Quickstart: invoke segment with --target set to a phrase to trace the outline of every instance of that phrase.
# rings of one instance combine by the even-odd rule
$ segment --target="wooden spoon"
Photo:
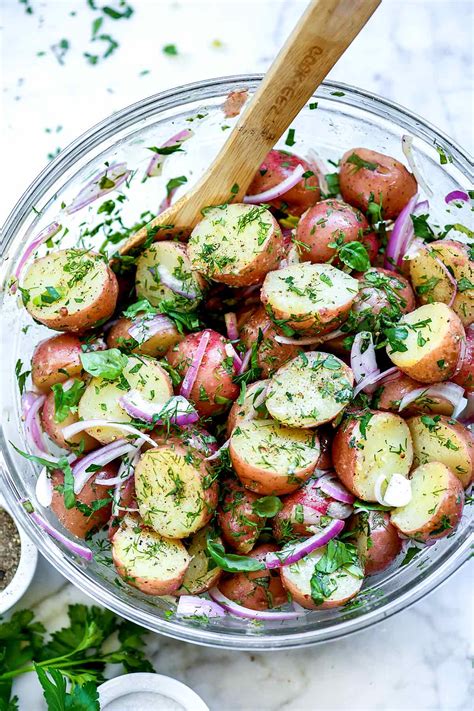
[[[151,234],[155,240],[174,235],[186,236],[202,217],[201,208],[231,201],[241,201],[262,161],[344,52],[364,26],[382,0],[311,0],[308,7],[268,71],[250,103],[212,164],[196,185],[172,205],[135,233],[120,250],[123,255],[143,243]]]

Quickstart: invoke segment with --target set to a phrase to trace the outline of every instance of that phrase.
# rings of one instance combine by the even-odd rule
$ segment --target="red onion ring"
[[[161,332],[174,327],[173,322],[166,316],[159,314],[151,318],[144,317],[137,320],[129,327],[128,332],[130,336],[140,344],[141,344],[148,340],[157,334]]]
[[[168,156],[166,155],[161,155],[157,153],[154,153],[149,163],[145,173],[145,177],[153,177],[161,175],[164,162]],[[185,129],[170,138],[162,144],[161,148],[168,148],[182,143],[192,137],[194,134],[191,129]]]
[[[417,203],[418,196],[416,193],[408,202],[402,210],[396,219],[386,247],[384,262],[384,267],[394,272],[399,265],[411,238],[414,234],[413,224],[411,219],[411,215]]]
[[[460,413],[458,418],[461,422],[467,426],[474,424],[474,393],[467,393],[466,396],[467,404],[464,410]]]
[[[117,477],[122,479],[116,483],[115,486],[112,498],[112,515],[117,517],[119,509],[119,505],[121,498],[122,489],[130,480],[134,474],[135,468],[141,456],[141,448],[143,444],[143,441],[139,441],[141,442],[135,446],[135,452],[131,458],[125,457],[120,466]]]
[[[239,340],[239,336],[237,324],[237,318],[235,312],[227,312],[224,317],[227,333],[228,339],[231,341],[235,341]]]
[[[166,403],[155,403],[145,399],[137,390],[131,390],[119,399],[120,406],[133,418],[142,420],[151,424],[160,425],[168,422],[178,425],[187,425],[195,423],[199,419],[199,415],[189,401],[181,395],[171,397]]]
[[[445,200],[446,204],[450,204],[451,202],[456,201],[469,202],[469,196],[466,192],[459,190],[455,190],[445,195]]]
[[[224,617],[226,613],[222,606],[211,600],[191,595],[181,595],[179,599],[177,607],[176,614],[181,617],[188,617],[203,616],[211,618],[212,617]]]
[[[350,365],[353,372],[357,384],[370,376],[379,374],[380,370],[377,364],[375,350],[371,333],[367,331],[356,333],[351,350],[350,357]],[[362,351],[362,344],[367,339],[368,345],[363,353]],[[371,385],[365,385],[366,392],[371,392]]]
[[[236,372],[238,373],[242,364],[242,360],[239,356],[231,343],[225,344],[225,351],[228,357],[233,359],[233,365]]]
[[[296,544],[286,545],[287,552],[284,547],[281,551],[268,553],[265,557],[265,568],[271,569],[293,564],[297,562],[316,549],[325,545],[333,538],[341,533],[345,525],[343,520],[335,519],[325,527],[325,528],[309,538]]]
[[[197,290],[192,291],[185,289],[181,281],[171,274],[165,265],[160,264],[155,267],[150,268],[150,272],[152,269],[158,274],[161,284],[182,297],[190,300],[197,298],[199,294]]]
[[[420,387],[403,396],[400,402],[398,411],[400,412],[417,400],[422,396],[440,397],[448,400],[455,409],[463,398],[464,388],[452,382],[446,382],[426,387]]]
[[[72,471],[74,478],[74,493],[79,494],[87,482],[92,476],[97,475],[97,472],[88,472],[86,471],[89,466],[93,465],[102,467],[114,460],[134,450],[135,446],[125,440],[118,440],[90,453],[81,459],[72,467]]]
[[[224,595],[215,587],[209,591],[209,595],[213,601],[217,602],[224,610],[238,617],[242,618],[258,620],[275,621],[292,619],[301,616],[301,612],[295,610],[286,612],[282,611],[278,612],[252,610],[241,605],[231,600]]]
[[[210,332],[206,330],[202,333],[199,343],[192,361],[185,375],[180,389],[180,393],[183,397],[188,398],[193,387],[208,344],[210,339]]]
[[[72,214],[87,206],[99,198],[118,188],[130,176],[131,172],[127,167],[126,163],[112,164],[107,168],[96,175],[84,186],[76,197],[66,209],[67,214]],[[104,177],[114,182],[113,186],[106,188],[100,188],[99,184]]]
[[[392,379],[396,379],[402,375],[397,367],[392,367],[381,373],[371,375],[367,377],[355,386],[353,393],[354,398],[360,391],[365,390],[368,386],[372,387],[372,385],[377,384],[389,377]],[[391,377],[396,375],[396,378]]]
[[[125,423],[109,421],[109,420],[92,419],[88,420],[82,420],[63,428],[63,435],[66,440],[70,437],[89,428],[100,427],[111,427],[134,435],[145,440],[147,442],[153,446],[156,446],[156,442],[147,434],[132,426]]]
[[[325,176],[328,171],[324,163],[320,157],[315,150],[311,148],[308,151],[306,155],[306,159],[317,176],[321,192],[327,195],[329,191],[328,185]]]
[[[62,225],[57,222],[53,222],[42,230],[32,241],[23,254],[14,272],[15,282],[11,285],[10,290],[11,293],[15,293],[17,289],[17,282],[19,281],[21,273],[25,264],[33,252],[43,243],[58,233],[62,229]]]
[[[27,441],[30,448],[36,456],[39,456],[52,462],[57,460],[50,454],[45,443],[43,434],[39,420],[39,412],[46,399],[46,395],[36,395],[33,393],[26,393],[22,399],[25,430]]]
[[[457,295],[458,290],[457,281],[453,276],[445,264],[438,257],[434,257],[434,260],[442,270],[448,278],[450,282],[453,287],[453,293],[448,303],[449,308],[452,306]]]
[[[257,194],[244,196],[243,202],[247,204],[260,204],[258,203],[273,201],[290,190],[299,182],[306,171],[303,165],[298,164],[290,175],[284,180],[270,189]]]
[[[223,445],[212,454],[204,459],[206,460],[204,461],[214,461],[214,460],[219,458],[222,452],[223,451],[229,447],[230,443],[230,438],[225,441]]]
[[[26,500],[22,500],[21,502],[32,520],[41,528],[53,538],[65,546],[69,550],[75,554],[90,562],[93,558],[92,551],[87,547],[73,541],[68,538],[55,528],[45,519],[41,516],[33,509],[29,510],[31,506],[30,502]],[[28,503],[28,507],[24,505]]]
[[[338,480],[336,476],[325,474],[317,480],[316,485],[323,492],[337,501],[347,504],[353,504],[355,500],[355,496],[347,490],[347,488]]]
[[[252,349],[250,347],[245,353],[243,358],[241,362],[241,365],[238,371],[238,375],[240,375],[246,371],[249,365],[251,358],[252,353]]]

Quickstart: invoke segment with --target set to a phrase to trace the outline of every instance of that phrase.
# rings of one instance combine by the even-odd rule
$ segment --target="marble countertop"
[[[91,66],[82,54],[102,52],[109,42],[91,42],[91,25],[99,13],[80,1],[5,0],[1,33],[3,73],[3,161],[8,167],[8,180],[3,180],[0,220],[4,219],[16,200],[57,149],[64,147],[80,133],[114,111],[145,96],[170,87],[211,76],[264,71],[306,4],[298,0],[129,0],[135,11],[130,20],[105,19],[100,32],[112,35],[120,45],[109,58]],[[343,640],[299,651],[252,653],[207,649],[149,634],[149,651],[158,672],[174,676],[193,687],[215,711],[305,711],[320,710],[466,711],[470,708],[471,642],[473,626],[472,569],[466,565],[439,589],[409,609],[372,628]],[[472,0],[385,0],[374,17],[329,76],[392,98],[428,119],[472,152],[474,142],[472,100],[472,29],[474,10]],[[41,559],[33,584],[19,605],[32,607],[50,630],[64,623],[68,602],[89,600]],[[36,680],[29,675],[15,684],[21,711],[41,711],[44,707]],[[179,55],[167,56],[161,48],[174,43]],[[64,54],[60,64],[50,48],[67,40],[56,52]]]

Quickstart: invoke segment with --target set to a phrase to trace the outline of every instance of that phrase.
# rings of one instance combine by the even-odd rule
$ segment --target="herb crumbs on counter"
[[[21,545],[19,533],[16,525],[9,513],[5,510],[0,508],[0,592],[7,588],[14,576],[19,564],[21,549]]]

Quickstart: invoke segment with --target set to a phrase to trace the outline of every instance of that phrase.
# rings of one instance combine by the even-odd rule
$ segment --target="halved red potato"
[[[308,177],[303,177],[294,187],[287,191],[279,198],[269,201],[270,205],[285,212],[298,216],[320,199],[320,192],[318,179],[310,165],[307,161],[296,155],[283,150],[274,149],[269,152],[256,174],[247,192],[251,195],[259,194],[274,187],[290,176],[298,165],[302,165]]]
[[[404,535],[424,541],[430,539],[437,539],[447,536],[458,524],[462,514],[464,502],[464,494],[461,482],[447,466],[440,462],[430,462],[420,466],[413,471],[410,478],[412,494],[411,500],[406,506],[394,509],[391,513],[391,523]]]
[[[69,333],[60,334],[42,341],[35,346],[31,361],[31,375],[34,386],[42,390],[48,390],[54,384],[64,382],[72,377],[79,376],[82,372],[82,364],[79,356],[83,353],[82,342],[77,335]]]
[[[261,376],[264,378],[271,376],[278,368],[296,356],[302,350],[299,346],[291,344],[282,344],[275,340],[275,336],[282,335],[280,331],[275,325],[263,307],[261,305],[245,322],[240,331],[240,340],[248,350],[253,344],[258,343],[257,356],[258,365],[261,369]]]
[[[235,370],[232,357],[228,355],[225,349],[227,342],[225,338],[211,328],[204,331],[189,334],[179,343],[169,350],[166,357],[170,365],[184,378],[192,362],[204,334],[209,334],[209,339],[191,391],[190,397],[201,417],[212,416],[224,412],[239,395],[240,389],[233,381]]]
[[[374,398],[374,402],[373,406],[380,410],[386,410],[398,412],[403,397],[417,390],[423,389],[422,393],[402,411],[404,416],[419,412],[449,415],[453,413],[453,404],[447,399],[440,396],[426,395],[430,385],[419,383],[406,375],[402,374],[398,378],[382,383],[377,390]]]
[[[202,594],[216,585],[222,574],[222,569],[218,567],[208,553],[207,548],[207,527],[194,534],[187,548],[191,561],[185,575],[181,586],[176,593],[178,595],[195,595]],[[222,543],[218,537],[215,541]]]
[[[408,261],[409,276],[420,304],[425,304],[435,302],[442,302],[450,305],[466,327],[474,322],[474,263],[469,257],[469,252],[466,245],[451,239],[442,239],[423,246]],[[453,276],[457,286],[456,295],[453,281]]]
[[[261,497],[247,489],[236,479],[228,479],[222,482],[220,495],[221,501],[217,514],[217,518],[224,541],[236,551],[243,554],[249,553],[254,546],[265,524],[265,519],[255,513],[254,504]]]
[[[339,478],[353,494],[366,501],[377,501],[375,494],[375,484],[382,474],[389,476],[396,473],[406,477],[410,471],[413,459],[413,451],[410,430],[402,418],[392,413],[376,411],[367,411],[358,413],[352,413],[338,429],[333,441],[332,451],[334,466]]]
[[[210,465],[198,451],[174,442],[150,449],[143,453],[135,468],[135,486],[137,503],[143,522],[161,535],[173,538],[184,538],[203,528],[210,520],[217,506],[218,500],[218,485]]]
[[[365,234],[369,229],[368,221],[361,212],[350,205],[339,200],[329,199],[318,203],[306,211],[301,218],[296,229],[296,243],[301,261],[308,261],[314,263],[323,263],[335,259],[334,263],[338,264],[337,253],[337,248],[349,242],[358,241],[364,244],[368,250],[369,258],[372,263],[378,251],[377,239],[370,241],[364,240]],[[335,243],[337,247],[328,246]]]
[[[264,401],[265,391],[270,381],[270,379],[256,381],[246,388],[245,395],[241,405],[238,400],[233,403],[228,415],[226,428],[227,436],[230,437],[234,429],[244,421],[263,418],[268,418],[268,413]]]
[[[358,281],[344,272],[327,264],[312,264],[305,262],[267,273],[262,289],[261,299],[271,317],[277,325],[283,325],[299,332],[309,332],[315,334],[324,334],[332,331],[347,318],[358,292]]]
[[[108,348],[118,348],[127,352],[137,353],[159,358],[165,355],[168,349],[172,347],[183,339],[183,335],[179,333],[173,321],[162,314],[159,318],[163,320],[163,328],[153,335],[149,336],[147,329],[147,324],[146,320],[137,319],[135,322],[127,318],[120,318],[110,329],[107,335],[107,344]],[[140,334],[138,339],[130,335],[129,330],[138,321],[143,324],[140,328]]]
[[[371,195],[377,204],[381,204],[383,208],[383,215],[385,219],[395,219],[407,203],[417,193],[417,183],[413,175],[406,169],[404,165],[394,158],[366,148],[352,148],[343,155],[340,166],[339,179],[341,195],[346,202],[366,212]]]
[[[412,437],[414,457],[413,464],[417,466],[430,462],[440,462],[448,466],[457,477],[465,489],[471,482],[474,471],[474,434],[466,427],[460,423],[446,417],[436,416],[419,416],[410,418],[407,422]]]
[[[434,383],[450,379],[455,372],[461,355],[465,334],[463,326],[459,318],[450,307],[443,303],[435,302],[420,307],[402,317],[397,325],[396,329],[391,329],[392,336],[387,347],[387,354],[395,365],[406,374],[422,383]]]
[[[123,389],[122,380],[112,381],[97,377],[93,377],[89,382],[79,403],[78,410],[79,418],[83,420],[106,420],[118,423],[130,423],[133,419],[120,405],[119,400],[127,391]],[[173,394],[172,384],[168,374],[158,362],[145,356],[130,355],[121,375],[132,390],[137,390],[145,399],[158,403],[165,404]],[[101,443],[106,444],[124,436],[123,431],[112,426],[101,426],[88,427],[87,432]]]
[[[112,554],[114,563],[118,573],[127,583],[147,594],[160,596],[174,594],[182,584],[191,559],[182,541],[164,537],[152,530],[145,527],[138,517],[127,516],[114,536],[112,542]]]
[[[261,570],[261,571],[234,573],[221,579],[218,585],[219,590],[228,598],[247,608],[255,610],[265,610],[281,606],[289,600],[282,584],[278,570]],[[269,543],[260,545],[250,553],[248,557],[263,560],[268,553],[278,551],[278,546]]]
[[[465,349],[463,349],[461,361],[457,367],[457,371],[451,379],[454,382],[465,388],[466,392],[474,392],[474,327],[472,325],[466,328],[466,342]]]
[[[117,466],[114,462],[104,466],[100,472],[95,472],[86,483],[80,493],[76,495],[76,501],[89,507],[98,500],[107,499],[108,503],[96,510],[84,513],[76,506],[70,509],[65,507],[63,494],[57,489],[64,484],[64,473],[58,469],[52,472],[51,479],[53,490],[51,509],[55,514],[62,525],[74,535],[80,538],[85,538],[87,533],[99,529],[108,522],[111,512],[111,500],[113,488],[94,483],[98,476],[105,479],[115,477],[117,473]]]
[[[391,565],[402,549],[402,541],[395,527],[391,522],[389,513],[381,511],[363,511],[353,516],[350,527],[354,533],[355,543],[366,575],[371,575],[381,572]]]
[[[278,370],[271,380],[267,390],[265,403],[268,411],[273,418],[288,426],[306,428],[316,427],[332,420],[346,407],[352,398],[354,377],[352,371],[343,361],[331,354],[314,351],[302,353]]]
[[[319,458],[319,443],[316,433],[306,430],[285,427],[272,420],[255,420],[241,423],[232,433],[229,450],[234,470],[245,487],[260,494],[277,495],[290,493],[298,488],[310,476]]]
[[[109,319],[115,310],[118,294],[118,283],[115,275],[101,256],[86,250],[67,249],[54,252],[34,261],[27,270],[23,280],[22,293],[25,305],[31,316],[37,321],[54,330],[73,332],[83,332]]]
[[[164,302],[180,311],[187,311],[194,310],[202,299],[206,286],[205,282],[201,275],[192,269],[186,245],[173,241],[160,241],[153,244],[137,258],[135,282],[137,296],[148,300],[153,306],[158,307]]]
[[[55,418],[55,395],[51,391],[47,396],[41,411],[41,420],[42,426],[45,432],[55,444],[65,449],[75,450],[79,448],[81,452],[86,452],[98,447],[99,443],[85,431],[72,436],[66,441],[63,434],[63,429],[79,420],[78,412],[70,412],[62,422],[57,422]]]
[[[327,609],[340,606],[346,603],[360,591],[363,581],[363,576],[356,575],[344,568],[339,568],[334,572],[324,576],[324,582],[327,587],[328,595],[321,604],[317,604],[311,596],[311,580],[315,572],[315,566],[326,553],[328,547],[324,547],[317,549],[294,564],[280,567],[281,579],[284,587],[290,594],[292,600],[307,609]]]
[[[403,276],[379,267],[372,267],[359,277],[359,292],[358,297],[353,307],[353,311],[362,315],[366,309],[377,315],[384,309],[386,313],[395,315],[411,312],[415,307],[415,296],[409,281]]]
[[[206,209],[204,218],[195,226],[188,243],[188,252],[193,268],[208,278],[234,287],[251,285],[261,283],[268,272],[277,268],[284,251],[282,235],[279,225],[266,207],[235,203],[226,206]]]

